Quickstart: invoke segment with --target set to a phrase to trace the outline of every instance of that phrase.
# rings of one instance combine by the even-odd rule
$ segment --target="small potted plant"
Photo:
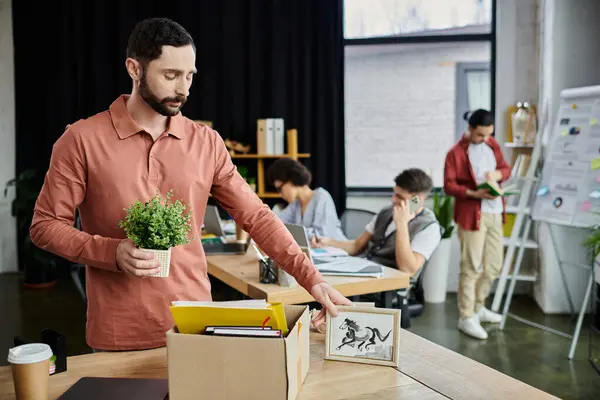
[[[171,189],[166,195],[166,199],[158,193],[144,204],[138,200],[128,208],[124,209],[127,213],[124,219],[119,222],[119,226],[124,229],[127,237],[139,248],[154,253],[156,259],[160,261],[160,273],[151,276],[160,277],[169,277],[171,249],[176,246],[188,244],[193,239],[189,235],[191,230],[190,211],[180,200],[172,201],[173,193]]]

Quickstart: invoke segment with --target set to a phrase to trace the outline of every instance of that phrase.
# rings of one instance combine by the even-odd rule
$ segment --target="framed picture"
[[[368,307],[346,306],[337,306],[339,313],[337,317],[332,317],[328,312],[326,320],[326,334],[325,359],[332,360],[399,367],[400,310]]]

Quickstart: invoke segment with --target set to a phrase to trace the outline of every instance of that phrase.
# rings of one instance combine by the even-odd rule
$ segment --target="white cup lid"
[[[49,345],[42,343],[31,343],[22,345],[9,349],[8,362],[12,364],[30,364],[40,362],[48,359],[52,357],[53,353]]]

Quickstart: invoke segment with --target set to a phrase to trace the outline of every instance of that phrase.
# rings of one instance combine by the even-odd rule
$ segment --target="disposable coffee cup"
[[[13,381],[17,400],[48,400],[50,359],[53,354],[49,345],[41,343],[33,343],[15,347],[9,350],[8,361],[12,366]]]

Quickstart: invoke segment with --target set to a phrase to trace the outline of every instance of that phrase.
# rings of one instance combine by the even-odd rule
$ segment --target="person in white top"
[[[504,203],[502,197],[495,197],[485,189],[478,189],[479,184],[489,181],[500,183],[510,177],[510,168],[504,159],[499,145],[492,135],[494,131],[493,113],[480,109],[465,117],[469,124],[468,130],[457,144],[447,154],[444,175],[444,190],[447,194],[455,197],[455,219],[457,223],[461,248],[460,272],[458,294],[458,305],[460,316],[457,329],[471,336],[480,339],[487,339],[488,335],[481,322],[499,323],[502,316],[487,309],[485,303],[492,282],[498,277],[503,261],[503,237]]]
[[[351,240],[339,240],[325,237],[312,240],[312,247],[319,247],[328,246],[341,248],[353,256],[361,255],[383,265],[394,268],[412,275],[419,271],[430,258],[441,240],[441,228],[434,213],[423,205],[433,186],[432,179],[422,170],[415,168],[403,170],[395,179],[394,193],[391,200],[391,204],[381,210],[366,226],[364,231],[358,238]],[[410,211],[409,203],[415,196],[420,200],[418,209]]]

